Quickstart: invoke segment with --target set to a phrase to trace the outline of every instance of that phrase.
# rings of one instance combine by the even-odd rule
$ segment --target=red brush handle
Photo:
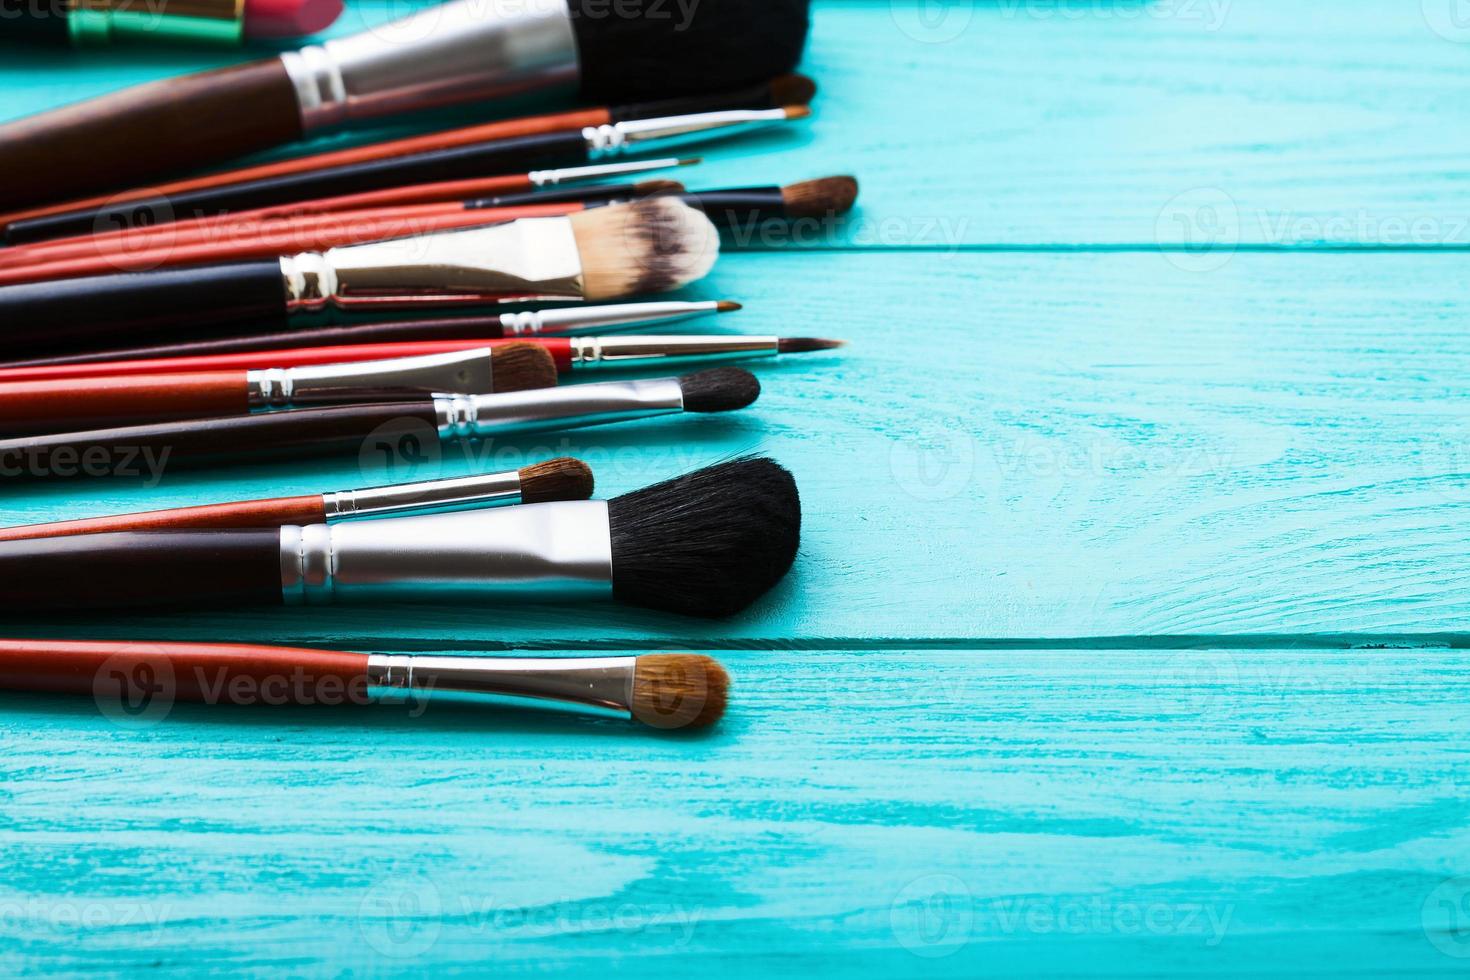
[[[237,644],[19,640],[0,640],[0,690],[77,694],[112,699],[203,702],[241,704],[293,704],[362,703],[366,701],[368,655],[359,653]]]
[[[0,431],[8,433],[54,432],[72,430],[98,424],[116,425],[139,420],[162,420],[239,415],[249,411],[245,372],[236,370],[94,378],[81,385],[71,379],[0,382]]]
[[[170,358],[156,358],[11,368],[0,368],[0,384],[16,381],[36,381],[46,379],[68,379],[72,382],[82,379],[230,370],[247,371],[417,356],[499,346],[509,343],[535,343],[551,353],[560,372],[571,370],[571,341],[564,337],[537,337],[404,341],[252,351]]]
[[[20,526],[0,529],[0,542],[16,540],[135,530],[234,528],[262,528],[322,523],[326,519],[323,496],[317,494],[302,496],[240,501]]]

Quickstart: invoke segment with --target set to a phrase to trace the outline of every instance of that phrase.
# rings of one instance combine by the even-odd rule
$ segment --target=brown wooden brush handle
[[[215,460],[314,457],[331,452],[376,452],[375,442],[392,442],[388,449],[403,451],[404,440],[437,440],[437,417],[432,399],[270,412],[244,416],[205,419],[0,439],[0,484],[10,481],[106,476],[133,476],[161,479],[164,470]],[[416,447],[430,453],[433,447],[425,445]]]
[[[294,87],[279,57],[253,63],[167,79],[130,88],[0,126],[0,208],[17,208],[67,199],[83,193],[133,186],[167,174],[193,169],[299,139],[303,131]]]
[[[18,640],[0,640],[0,690],[75,694],[121,701],[140,712],[176,701],[241,704],[304,705],[367,702],[367,654],[239,644]]]
[[[0,544],[0,610],[16,613],[58,609],[74,610],[283,604],[279,529],[254,530],[201,530],[126,532],[13,541]]]
[[[84,382],[63,379],[40,381],[0,382],[0,432],[9,434],[64,431],[138,422],[237,415],[249,412],[246,375],[244,371],[216,371],[161,375],[139,375],[89,379]]]
[[[300,496],[231,502],[29,525],[0,528],[0,542],[8,541],[132,530],[203,529],[218,528],[261,528],[322,523],[326,518],[324,500],[320,493]]]

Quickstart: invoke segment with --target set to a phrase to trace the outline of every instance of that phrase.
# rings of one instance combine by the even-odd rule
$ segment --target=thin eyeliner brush
[[[278,177],[496,140],[599,127],[629,120],[684,115],[733,109],[771,109],[789,105],[808,105],[816,95],[816,84],[804,76],[786,75],[762,85],[709,96],[688,97],[503,120],[298,157],[137,188],[123,192],[28,208],[0,215],[0,229],[27,219],[128,203],[149,211],[173,195],[274,177]],[[23,235],[13,241],[27,240]]]
[[[448,395],[391,402],[346,405],[0,439],[0,477],[11,481],[115,475],[119,466],[133,466],[141,456],[170,467],[218,461],[263,460],[357,452],[378,432],[395,431],[436,436],[441,441],[482,439],[687,413],[721,413],[745,408],[759,397],[760,383],[747,371],[727,366],[677,377],[609,382],[483,395]]]
[[[279,527],[452,510],[591,498],[594,487],[592,470],[582,461],[564,457],[509,471],[454,478],[273,498],[240,500],[178,508],[0,528],[0,541],[19,540],[121,531]]]
[[[93,350],[0,363],[0,376],[10,380],[25,380],[66,375],[27,372],[103,362],[214,356],[221,354],[294,348],[393,343],[428,340],[525,338],[582,335],[590,332],[667,325],[701,317],[739,311],[742,305],[731,301],[665,301],[541,309],[495,315],[389,321],[309,328],[105,350]]]
[[[135,681],[146,685],[153,704],[200,703],[215,705],[324,707],[373,704],[464,703],[492,710],[509,706],[567,711],[634,722],[658,730],[702,729],[718,722],[726,708],[730,678],[717,662],[703,655],[668,654],[591,658],[505,658],[478,656],[394,655],[242,644],[42,640],[0,640],[0,691],[86,696],[105,705],[107,697],[131,695]]]
[[[730,138],[809,116],[810,110],[802,105],[768,110],[735,110],[622,122],[612,126],[493,141],[222,186],[172,195],[163,214],[150,214],[149,223],[167,223],[180,217],[197,217],[400,186],[524,172],[538,168],[589,166],[613,157],[642,152],[658,153],[710,140]],[[6,238],[12,244],[49,238],[84,235],[96,228],[128,228],[137,220],[138,210],[133,204],[108,205],[11,223]]]

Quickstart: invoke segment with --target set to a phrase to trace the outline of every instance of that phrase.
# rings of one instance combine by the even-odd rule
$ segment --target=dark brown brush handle
[[[50,609],[96,609],[139,606],[278,605],[283,601],[280,581],[279,530],[253,530],[120,532],[0,543],[0,610],[15,612]]]
[[[438,439],[436,415],[432,399],[271,412],[251,415],[0,439],[0,485],[8,481],[107,476],[133,476],[159,478],[169,469],[211,461],[275,459],[321,455],[332,452],[357,452],[388,460],[435,451],[423,442]]]
[[[29,207],[92,192],[123,188],[296,140],[303,135],[294,87],[278,57],[262,61],[159,81],[130,88],[0,126],[0,208]]]

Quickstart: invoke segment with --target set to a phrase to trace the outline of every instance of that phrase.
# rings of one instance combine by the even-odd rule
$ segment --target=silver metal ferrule
[[[479,507],[520,503],[522,490],[519,470],[437,480],[323,493],[323,512],[327,521],[405,514],[409,512],[430,513],[441,511],[458,511]]]
[[[249,404],[252,409],[268,409],[288,406],[296,401],[354,390],[389,389],[430,393],[487,393],[493,391],[492,356],[490,347],[421,356],[334,364],[253,370],[246,373]]]
[[[370,654],[367,672],[370,698],[385,701],[426,698],[510,703],[525,702],[543,706],[549,702],[581,712],[631,719],[637,657],[558,659],[527,659]]]
[[[308,133],[345,122],[499,97],[521,91],[574,84],[580,72],[575,37],[566,0],[453,0],[353,35],[284,53],[280,58],[295,88],[303,129]]]
[[[625,176],[665,169],[678,168],[686,162],[677,157],[599,164],[587,166],[531,171],[527,175],[531,184],[537,188],[552,187],[565,183],[619,176]]]
[[[654,323],[664,324],[719,313],[720,302],[680,302],[666,301],[547,309],[503,314],[498,318],[506,336],[565,335],[588,331],[628,328]]]
[[[289,604],[326,604],[339,601],[409,599],[436,599],[491,595],[531,597],[605,597],[611,594],[612,562],[608,511],[606,501],[578,501],[521,505],[517,507],[304,526],[285,526],[280,529],[280,562],[283,599]]]
[[[534,301],[581,301],[584,287],[581,261],[570,219],[561,217],[523,219],[500,224],[335,248],[322,253],[305,253],[280,259],[289,311],[316,311],[329,304],[343,308],[388,307]]]
[[[613,367],[631,361],[639,365],[658,366],[683,362],[704,362],[775,355],[779,353],[779,338],[772,336],[655,335],[631,337],[580,337],[569,339],[571,362],[575,365],[599,365]]]
[[[477,396],[440,395],[434,399],[438,430],[442,438],[475,438],[555,429],[576,428],[683,412],[683,392],[678,378],[661,378],[579,385]]]
[[[668,117],[632,120],[584,128],[582,134],[586,142],[590,159],[594,161],[626,154],[671,148],[736,136],[789,121],[791,117],[784,108],[759,110],[735,109]]]

